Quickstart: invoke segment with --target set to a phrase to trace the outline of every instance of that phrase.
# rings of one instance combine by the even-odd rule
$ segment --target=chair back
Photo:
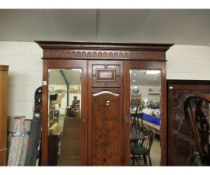
[[[144,136],[148,129],[144,124],[139,123],[136,125],[131,125],[131,138],[138,138]]]
[[[143,143],[143,147],[147,149],[149,152],[150,150],[154,140],[155,134],[154,130],[150,129],[148,129],[144,131],[144,135],[145,139]]]
[[[210,118],[210,112],[209,108],[210,102],[210,98],[209,96],[201,95],[191,95],[185,100],[184,105],[185,118],[190,129],[192,133],[192,136],[195,142],[196,148],[199,154],[199,160],[201,163],[201,165],[210,165],[210,128],[209,124]],[[199,165],[200,163],[198,162],[194,162]],[[195,159],[198,161],[198,158]]]

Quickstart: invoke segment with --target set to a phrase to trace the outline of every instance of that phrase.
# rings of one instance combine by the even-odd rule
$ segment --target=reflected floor
[[[80,165],[80,118],[74,118],[66,117],[64,121],[65,121],[64,123],[63,132],[61,140],[60,155],[58,163],[58,165],[63,166],[71,166]]]

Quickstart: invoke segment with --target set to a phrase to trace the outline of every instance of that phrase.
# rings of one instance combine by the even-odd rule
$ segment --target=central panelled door
[[[123,107],[123,87],[122,85],[123,81],[122,77],[123,69],[122,62],[118,61],[89,61],[89,92],[91,92],[89,95],[89,104],[88,102],[89,110],[89,160],[89,165],[123,165]]]

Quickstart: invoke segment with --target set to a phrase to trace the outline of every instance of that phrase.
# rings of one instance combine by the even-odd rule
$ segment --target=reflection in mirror
[[[131,150],[130,148],[131,158],[131,165],[137,166],[140,165],[160,165],[161,152],[160,143],[160,131],[161,113],[160,109],[161,109],[160,99],[161,95],[161,70],[143,70],[131,69],[130,72],[130,107],[131,119],[130,142]]]
[[[81,69],[50,69],[49,72],[48,99],[48,165],[70,165],[80,165],[80,132],[81,98]]]

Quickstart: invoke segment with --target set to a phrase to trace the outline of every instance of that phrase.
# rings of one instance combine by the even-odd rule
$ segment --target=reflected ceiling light
[[[136,80],[134,79],[131,81],[136,82]]]
[[[146,74],[159,74],[160,72],[160,70],[148,70],[147,69]]]
[[[70,70],[77,71],[81,72],[81,69],[72,69]]]
[[[134,73],[133,76],[136,76],[136,73]]]

